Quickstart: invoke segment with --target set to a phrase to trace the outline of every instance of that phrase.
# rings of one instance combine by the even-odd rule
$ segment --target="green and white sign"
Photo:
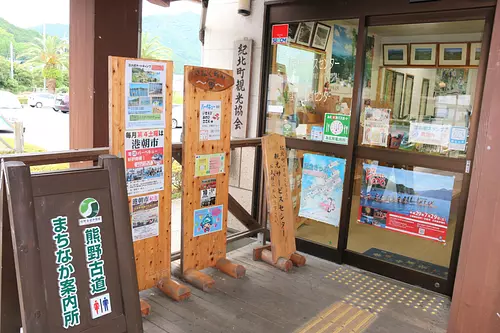
[[[349,137],[350,120],[351,116],[349,115],[326,113],[324,121],[324,130],[323,141],[326,142],[347,145]]]
[[[83,226],[102,222],[102,217],[98,216],[100,208],[99,202],[93,198],[86,198],[80,203],[79,208],[79,212],[83,219],[79,219],[79,226]]]

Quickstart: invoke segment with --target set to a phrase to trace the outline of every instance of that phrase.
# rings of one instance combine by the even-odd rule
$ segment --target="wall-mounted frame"
[[[408,44],[383,44],[383,58],[385,66],[390,65],[408,65]]]
[[[315,28],[313,37],[311,45],[314,48],[321,49],[319,50],[325,51],[328,44],[330,32],[331,32],[332,27],[321,23],[317,23]]]
[[[425,117],[428,102],[428,98],[430,86],[430,80],[426,78],[422,79],[422,84],[420,101],[419,110],[419,119],[420,121],[424,115]]]
[[[297,44],[309,47],[311,43],[313,37],[314,29],[315,22],[302,22],[300,23],[299,24],[296,39]]]
[[[434,66],[436,65],[437,57],[437,52],[438,48],[436,43],[429,43],[425,44],[410,44],[410,65],[415,65]]]
[[[289,42],[291,42],[295,43],[297,38],[299,23],[290,23],[289,25],[288,32]]]
[[[467,63],[467,55],[468,43],[441,43],[439,46],[439,66],[465,66]]]
[[[415,77],[412,75],[407,74],[405,80],[405,86],[403,96],[403,103],[400,114],[399,118],[401,119],[405,119],[406,117],[410,115],[411,110],[412,98],[412,94],[414,85]]]
[[[470,44],[470,60],[469,62],[470,66],[479,66],[480,61],[481,53],[482,42],[475,42]]]

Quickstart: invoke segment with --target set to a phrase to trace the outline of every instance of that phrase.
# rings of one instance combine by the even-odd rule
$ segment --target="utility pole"
[[[13,44],[14,43],[10,42],[10,74],[10,78],[13,79],[14,79],[14,55]]]

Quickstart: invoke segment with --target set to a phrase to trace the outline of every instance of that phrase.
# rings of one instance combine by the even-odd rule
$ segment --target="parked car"
[[[172,108],[172,128],[175,128],[182,127],[183,123],[183,105],[181,104],[174,104]]]
[[[53,106],[54,111],[58,112],[60,111],[63,113],[68,113],[69,111],[69,94],[62,94],[58,96],[57,96],[54,107]]]
[[[28,104],[32,107],[42,108],[43,107],[54,107],[55,103],[55,96],[54,94],[46,93],[34,93],[28,96]]]
[[[12,131],[11,126],[6,123],[8,122],[13,123],[18,121],[22,118],[21,113],[17,110],[22,108],[22,106],[18,99],[16,95],[7,91],[0,91],[0,133],[11,133]]]
[[[21,109],[22,107],[16,95],[7,91],[1,91],[0,89],[0,108],[5,109]]]

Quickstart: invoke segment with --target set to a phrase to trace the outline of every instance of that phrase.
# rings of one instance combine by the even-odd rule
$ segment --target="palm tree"
[[[68,53],[68,43],[65,41],[54,36],[48,36],[44,39],[38,37],[27,49],[24,53],[19,56],[28,59],[26,63],[30,63],[43,69],[43,75],[46,80],[47,78],[47,87],[49,92],[54,93],[56,86],[56,79],[61,76],[61,71],[69,69],[68,62],[69,58]]]
[[[141,58],[149,59],[168,60],[172,58],[173,53],[171,49],[164,46],[161,43],[158,36],[151,37],[147,32],[142,34],[141,43]]]

